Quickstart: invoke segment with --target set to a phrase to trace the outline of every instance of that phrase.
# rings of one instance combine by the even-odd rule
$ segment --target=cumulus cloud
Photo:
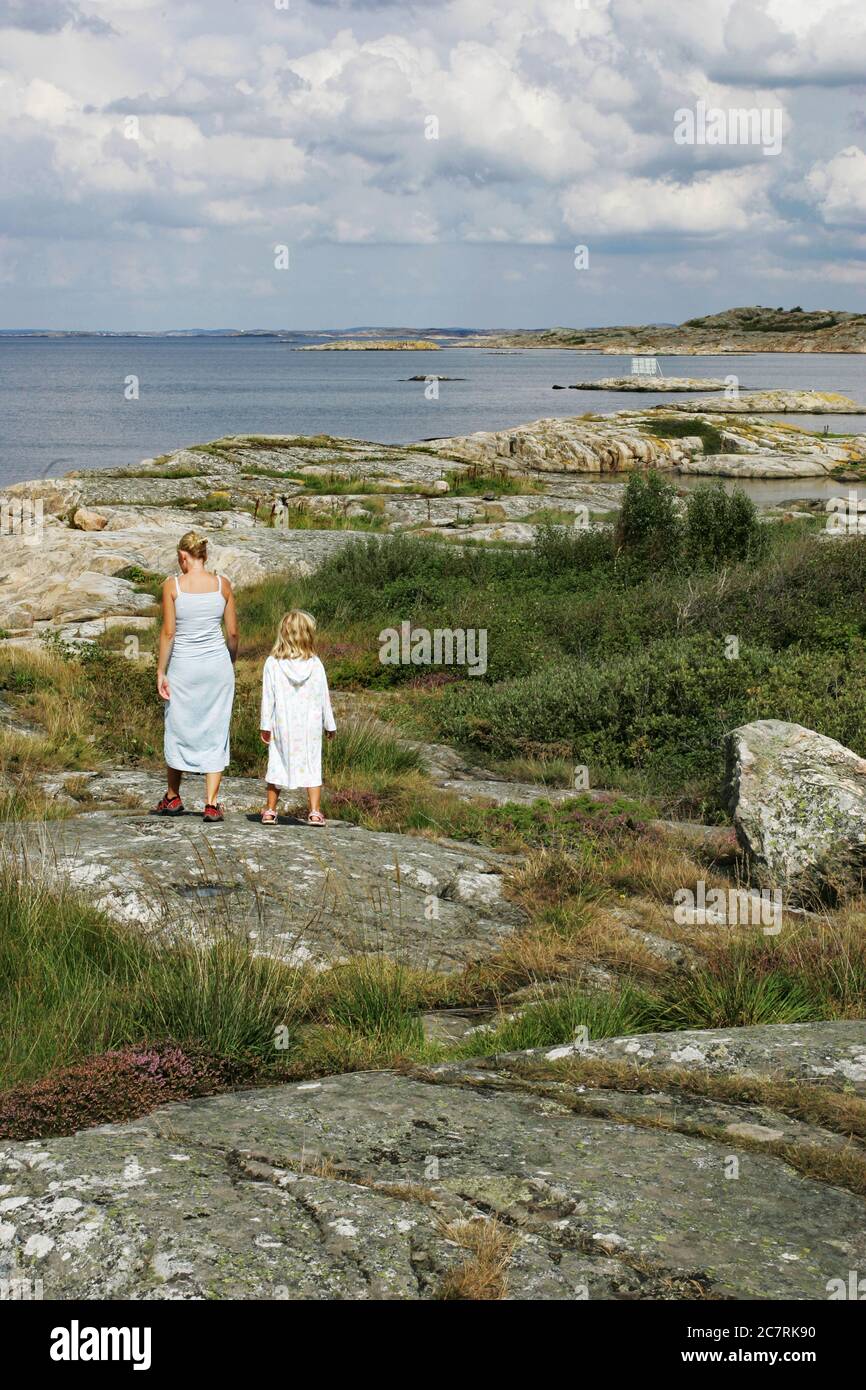
[[[806,178],[806,183],[824,221],[829,224],[861,224],[866,216],[866,152],[857,146],[849,146],[825,163],[816,165],[810,170]]]
[[[389,246],[416,247],[419,267],[434,247],[512,249],[490,282],[531,296],[533,247],[559,248],[565,264],[575,239],[590,243],[600,279],[603,258],[639,256],[642,245],[668,261],[659,282],[699,290],[716,272],[695,260],[706,244],[735,251],[734,266],[770,249],[767,267],[790,268],[833,255],[836,264],[855,266],[862,254],[857,227],[866,209],[866,154],[850,141],[863,119],[862,81],[866,44],[858,0],[718,0],[714,5],[650,6],[642,0],[591,0],[584,9],[569,0],[451,0],[436,7],[385,0],[292,0],[289,8],[211,0],[207,6],[168,6],[157,1],[0,0],[5,69],[0,73],[0,204],[15,254],[6,261],[28,280],[28,248],[61,231],[68,241],[67,272],[86,289],[105,246],[118,246],[117,279],[124,276],[123,247],[136,242],[137,283],[151,287],[170,273],[184,280],[183,257],[204,255],[262,301],[267,248],[279,240],[375,254],[386,268]],[[703,100],[721,107],[782,110],[785,138],[778,158],[748,146],[677,145],[672,137],[674,112]],[[141,247],[168,245],[172,251],[146,271]]]
[[[761,171],[754,169],[724,171],[713,175],[703,174],[687,183],[676,183],[671,179],[621,178],[602,184],[584,185],[569,191],[563,198],[563,210],[567,223],[575,232],[584,231],[591,235],[632,237],[664,235],[669,238],[710,238],[735,235],[772,225],[773,217],[762,189]]]

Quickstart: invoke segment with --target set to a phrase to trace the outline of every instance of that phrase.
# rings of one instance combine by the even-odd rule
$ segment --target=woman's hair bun
[[[193,529],[183,535],[178,544],[178,550],[186,553],[195,558],[203,561],[207,559],[208,542],[206,538]]]

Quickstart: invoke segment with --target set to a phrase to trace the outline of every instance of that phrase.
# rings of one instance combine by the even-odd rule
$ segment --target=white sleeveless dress
[[[170,697],[165,706],[165,761],[169,767],[185,772],[202,773],[223,771],[230,759],[229,730],[235,687],[234,667],[223,635],[221,624],[226,604],[222,589],[222,576],[218,576],[218,590],[201,593],[184,593],[176,580],[176,630],[167,670]]]

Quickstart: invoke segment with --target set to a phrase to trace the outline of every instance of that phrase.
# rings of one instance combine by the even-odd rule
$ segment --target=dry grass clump
[[[507,1291],[507,1270],[516,1238],[496,1217],[471,1220],[457,1220],[442,1226],[442,1235],[468,1252],[468,1257],[444,1276],[438,1292],[439,1299],[450,1301],[494,1301],[504,1299]]]

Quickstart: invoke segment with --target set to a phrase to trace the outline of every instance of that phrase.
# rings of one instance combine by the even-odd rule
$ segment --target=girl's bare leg
[[[216,805],[219,793],[222,776],[221,772],[205,774],[206,796],[206,802],[210,805]]]
[[[267,782],[266,786],[267,794],[267,809],[271,811],[277,811],[278,807],[279,795],[280,788]]]
[[[167,786],[169,794],[173,796],[180,796],[180,790],[183,772],[167,766],[166,770],[167,774]]]
[[[310,811],[320,811],[321,787],[308,787],[307,792],[308,802]]]

